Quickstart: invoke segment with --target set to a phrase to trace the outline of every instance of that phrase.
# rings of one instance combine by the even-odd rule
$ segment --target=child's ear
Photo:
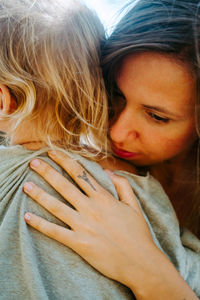
[[[12,113],[16,110],[17,106],[16,100],[14,99],[10,93],[8,87],[2,84],[0,84],[0,111],[6,114],[8,114]]]

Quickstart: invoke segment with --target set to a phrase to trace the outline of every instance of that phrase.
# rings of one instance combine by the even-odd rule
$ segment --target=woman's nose
[[[118,143],[122,143],[127,142],[131,140],[131,141],[135,139],[139,136],[135,120],[134,119],[133,114],[129,111],[124,110],[121,114],[120,114],[118,118],[115,122],[111,127],[110,130],[110,137],[113,142]]]

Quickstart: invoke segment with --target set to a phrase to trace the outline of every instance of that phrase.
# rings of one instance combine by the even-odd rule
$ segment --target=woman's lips
[[[113,148],[112,148],[115,154],[120,157],[128,159],[129,158],[133,158],[139,155],[139,153],[135,153],[126,151],[118,148],[114,146]]]

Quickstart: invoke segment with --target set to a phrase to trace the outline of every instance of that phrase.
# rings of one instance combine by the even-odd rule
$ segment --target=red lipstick
[[[133,158],[139,155],[139,153],[135,153],[126,151],[118,148],[114,146],[113,148],[112,148],[115,154],[120,157],[125,159],[132,158]]]

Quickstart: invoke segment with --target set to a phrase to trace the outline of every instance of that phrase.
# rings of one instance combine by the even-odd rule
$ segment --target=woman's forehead
[[[151,105],[152,101],[154,106],[159,103],[167,105],[173,109],[178,110],[185,114],[189,112],[193,113],[194,109],[195,87],[195,81],[187,66],[177,60],[176,60],[164,55],[153,53],[141,53],[141,54],[129,56],[124,59],[116,79],[118,87],[127,98],[139,101],[143,101]]]

